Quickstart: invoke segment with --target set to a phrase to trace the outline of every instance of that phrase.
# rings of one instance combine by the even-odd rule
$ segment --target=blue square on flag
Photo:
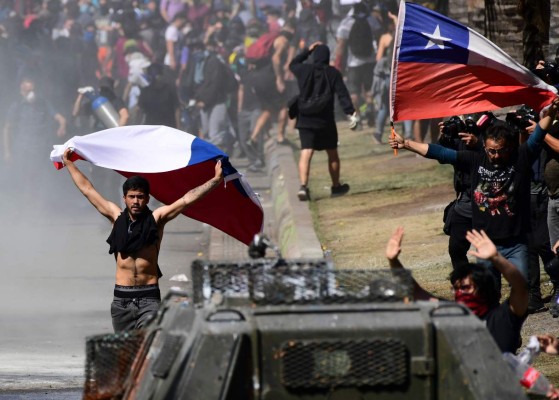
[[[469,39],[469,30],[464,26],[450,19],[425,8],[412,3],[406,3],[405,22],[403,27],[400,56],[400,62],[446,63],[467,64],[469,53],[468,49]]]

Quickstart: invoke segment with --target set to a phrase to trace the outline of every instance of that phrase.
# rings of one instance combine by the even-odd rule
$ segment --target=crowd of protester
[[[342,6],[329,0],[290,0],[263,2],[230,1],[118,0],[1,0],[0,5],[0,78],[3,94],[0,104],[0,123],[4,128],[4,156],[8,159],[19,141],[18,131],[23,124],[18,109],[22,107],[21,83],[25,78],[33,83],[35,96],[48,104],[49,110],[36,125],[52,126],[51,116],[58,115],[57,121],[64,126],[64,134],[44,133],[36,147],[47,151],[52,143],[71,134],[86,134],[104,127],[91,111],[83,88],[94,88],[117,108],[119,125],[146,124],[164,124],[207,139],[229,153],[236,152],[250,160],[249,171],[261,171],[264,165],[263,140],[269,135],[276,138],[278,144],[286,144],[285,133],[290,125],[286,103],[299,92],[296,80],[288,66],[296,54],[316,42],[327,44],[335,55],[331,61],[345,77],[355,108],[363,110],[363,122],[376,127],[375,138],[380,138],[380,131],[385,123],[387,104],[386,68],[373,72],[378,59],[385,59],[392,39],[383,37],[393,31],[397,1],[375,0]],[[374,108],[384,115],[374,126]],[[376,73],[376,94],[370,90]]]
[[[331,77],[339,80],[336,90],[344,102],[336,117],[352,115],[351,128],[371,128],[373,141],[382,142],[386,126],[390,65],[398,3],[390,0],[366,1],[343,7],[328,0],[287,0],[271,3],[219,0],[0,0],[0,124],[3,128],[3,153],[7,166],[31,151],[38,157],[47,157],[51,146],[77,134],[87,134],[107,127],[93,111],[87,93],[94,91],[107,99],[116,113],[116,125],[149,124],[170,126],[206,139],[229,154],[249,159],[248,172],[264,171],[263,140],[271,136],[278,145],[289,144],[285,134],[290,124],[288,104],[304,86],[304,74],[295,75],[313,48],[341,73],[330,71]],[[403,135],[390,139],[390,145],[456,165],[459,182],[455,182],[457,196],[447,228],[450,238],[449,249],[457,292],[469,285],[473,296],[476,284],[464,283],[474,272],[465,268],[469,245],[478,240],[497,244],[484,259],[499,257],[498,267],[485,260],[499,290],[502,269],[514,280],[515,295],[500,320],[507,319],[516,336],[506,338],[506,349],[513,351],[519,346],[519,332],[527,313],[544,309],[539,286],[539,256],[543,261],[553,284],[552,314],[559,317],[559,264],[555,254],[559,245],[557,163],[559,148],[554,108],[537,129],[535,120],[524,128],[525,132],[493,122],[489,134],[480,139],[470,131],[462,131],[451,146],[424,145],[421,122],[404,121]],[[307,182],[312,150],[336,150],[338,136],[332,136],[334,143],[318,148],[309,145],[309,156],[303,161],[300,200],[310,200]],[[339,158],[328,155],[333,184],[332,195],[347,193],[349,185],[339,183]],[[485,313],[495,306],[495,296],[490,299],[470,299],[471,305],[486,302]],[[477,184],[490,183],[495,169],[500,175],[499,186],[481,187]],[[402,232],[396,238],[391,260],[397,260]],[[521,146],[519,136],[535,130],[535,134]],[[483,177],[476,176],[482,165],[489,172]],[[17,169],[21,177],[32,175],[32,171]],[[522,280],[529,283],[529,297],[522,288]],[[473,228],[483,232],[467,238]],[[520,272],[510,274],[511,265]]]

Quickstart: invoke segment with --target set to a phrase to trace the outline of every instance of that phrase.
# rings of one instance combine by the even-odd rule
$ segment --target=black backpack
[[[350,30],[348,38],[348,44],[349,48],[354,55],[359,58],[367,58],[372,56],[374,51],[373,46],[373,33],[366,15],[359,14],[352,16],[355,20]]]
[[[313,73],[308,76],[303,89],[298,98],[298,110],[301,115],[314,115],[322,112],[332,100],[333,95],[327,75],[327,65],[323,68],[314,68]]]

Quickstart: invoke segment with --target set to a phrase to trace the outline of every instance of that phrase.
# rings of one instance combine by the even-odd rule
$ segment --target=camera
[[[443,123],[442,136],[450,140],[459,138],[459,132],[466,132],[466,125],[459,116],[452,116],[451,118]]]
[[[543,64],[543,68],[537,69],[531,71],[539,77],[539,78],[552,85],[556,85],[559,84],[559,60],[557,59],[553,62],[547,61]]]
[[[464,122],[460,117],[456,116],[451,117],[451,118],[443,123],[442,132],[439,142],[443,146],[451,148],[456,148],[456,141],[460,139],[459,133],[464,132],[473,134],[477,136],[479,132],[478,126],[473,116],[470,115],[465,117]]]
[[[465,130],[465,132],[473,134],[477,136],[479,134],[478,130],[478,126],[472,115],[469,115],[464,118]]]
[[[532,124],[530,121],[538,122],[538,114],[531,108],[525,105],[518,109],[514,112],[507,113],[506,118],[506,122],[510,125],[517,128],[522,132]]]

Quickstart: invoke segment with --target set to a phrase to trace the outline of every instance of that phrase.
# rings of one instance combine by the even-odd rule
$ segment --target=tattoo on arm
[[[208,193],[219,184],[220,180],[212,179],[203,184],[191,190],[183,196],[184,207],[198,200],[204,196]],[[189,201],[185,198],[190,198],[190,201]]]

